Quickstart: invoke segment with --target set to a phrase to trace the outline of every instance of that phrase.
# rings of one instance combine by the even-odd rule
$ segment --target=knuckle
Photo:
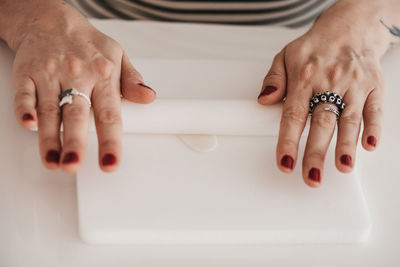
[[[292,121],[302,124],[306,123],[308,114],[308,108],[298,105],[294,105],[296,106],[290,106],[285,109],[284,110],[282,114],[282,121]]]
[[[364,113],[364,115],[369,116],[382,116],[383,114],[383,109],[381,105],[377,103],[372,103],[370,104],[365,106]]]
[[[109,60],[104,57],[99,57],[94,61],[94,65],[96,72],[102,79],[106,79],[110,78],[110,77],[116,68],[116,66],[113,62]]]
[[[119,93],[117,94],[116,95],[116,91],[117,89],[111,84],[113,83],[104,83],[105,86],[99,90],[96,90],[94,93],[97,98],[100,98],[105,99],[103,104],[102,102],[102,106],[104,107],[108,107],[112,106],[119,105],[120,101],[120,97]]]
[[[285,74],[274,69],[270,69],[268,73],[267,74],[264,79],[264,83],[267,82],[271,84],[275,84],[279,85],[281,84],[283,79],[286,80]]]
[[[298,144],[295,140],[288,138],[282,138],[279,140],[279,144],[278,147],[279,147],[281,151],[288,151],[293,149],[297,150]]]
[[[29,103],[30,104],[35,105],[36,101],[36,95],[34,91],[23,87],[23,88],[17,90],[14,97],[14,103],[17,104],[23,104],[25,105]]]
[[[81,75],[84,68],[84,63],[81,59],[71,56],[73,57],[68,58],[67,61],[68,70],[71,76],[76,77],[80,76]]]
[[[320,161],[324,161],[325,157],[325,152],[321,150],[315,149],[316,150],[309,151],[305,154],[305,158],[311,158],[316,159]]]
[[[362,116],[358,112],[349,110],[350,111],[344,112],[343,111],[343,115],[342,113],[340,120],[342,124],[343,123],[353,125],[356,127],[358,127],[361,122],[361,118]]]
[[[356,144],[357,141],[353,142],[348,140],[341,140],[339,139],[337,143],[337,149],[349,150],[349,148],[353,148]]]
[[[119,146],[119,142],[117,140],[113,139],[104,139],[106,140],[102,140],[99,142],[99,146],[103,149],[114,149],[118,147]]]
[[[64,111],[66,111],[65,115],[67,113],[69,118],[70,117],[75,119],[78,118],[83,118],[82,114],[85,114],[87,109],[86,107],[86,110],[83,106],[74,104],[70,104],[66,106],[65,107]]]
[[[58,60],[57,59],[53,57],[49,57],[49,58],[44,59],[41,65],[42,65],[42,69],[46,72],[51,75],[54,75],[56,73],[58,64]]]
[[[300,82],[307,83],[311,80],[315,71],[315,63],[311,62],[309,62],[305,64],[300,68],[299,78]]]
[[[44,102],[46,103],[42,103],[38,106],[37,113],[38,111],[38,116],[51,116],[55,117],[56,116],[60,116],[60,109],[57,103],[49,102]]]
[[[271,68],[268,72],[266,76],[266,78],[271,79],[277,78],[279,79],[283,77],[284,76],[282,72],[278,71],[275,69]]]
[[[26,90],[18,90],[14,98],[14,109],[17,113],[21,113],[28,109],[30,105],[35,98],[34,99],[35,96],[30,91]]]
[[[16,93],[15,98],[19,100],[23,100],[32,98],[33,96],[34,98],[34,95],[32,91],[24,89],[19,89]]]
[[[39,147],[43,148],[41,149],[47,151],[48,148],[58,147],[57,146],[58,143],[57,136],[44,135],[44,133],[41,133],[41,138],[39,138]]]
[[[358,68],[354,68],[352,72],[352,78],[354,81],[358,81],[362,80],[364,75],[363,76],[363,71]]]
[[[335,64],[330,70],[328,74],[328,78],[330,82],[331,83],[335,83],[340,79],[340,75],[341,75],[343,70],[341,66],[339,64]]]
[[[312,117],[312,123],[319,127],[326,129],[331,129],[334,124],[335,126],[336,122],[336,115],[333,114],[329,112],[325,112],[321,111],[322,112],[315,112]]]
[[[115,109],[109,108],[102,108],[104,109],[100,109],[97,116],[97,121],[101,124],[113,124],[121,121],[121,118],[119,112],[118,113]]]
[[[70,137],[70,138],[64,140],[63,148],[64,150],[75,149],[80,149],[85,148],[86,144],[85,144],[84,140],[82,140],[78,138],[74,137]]]

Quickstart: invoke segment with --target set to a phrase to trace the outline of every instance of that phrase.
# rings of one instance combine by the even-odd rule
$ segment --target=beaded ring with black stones
[[[336,106],[337,108],[337,112],[334,112],[337,116],[339,118],[346,105],[343,101],[341,96],[333,92],[325,91],[327,92],[322,93],[318,93],[313,96],[310,101],[309,111],[309,115],[312,115],[313,112],[316,107],[320,104],[331,104]],[[324,109],[330,111],[331,111],[331,109],[327,108],[329,109]]]

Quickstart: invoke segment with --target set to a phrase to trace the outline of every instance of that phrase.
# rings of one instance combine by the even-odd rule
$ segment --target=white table
[[[136,264],[142,266],[197,266],[201,265],[222,266],[362,266],[396,266],[400,264],[399,245],[400,235],[397,231],[400,220],[400,195],[398,191],[400,184],[400,175],[397,171],[400,129],[398,105],[400,80],[398,73],[400,58],[400,49],[389,51],[383,63],[387,89],[384,137],[378,150],[373,153],[362,152],[357,159],[364,164],[362,183],[373,221],[373,225],[369,241],[363,245],[309,245],[249,246],[149,246],[93,246],[82,243],[79,238],[77,224],[75,177],[58,171],[54,172],[47,171],[41,166],[37,146],[37,133],[22,130],[14,118],[12,104],[13,97],[10,80],[13,55],[4,44],[0,44],[0,75],[2,82],[0,111],[2,115],[0,119],[0,166],[1,170],[0,181],[0,266],[131,266]],[[276,46],[277,42],[283,45],[306,30],[302,29],[282,32],[280,28],[253,27],[207,26],[182,24],[106,21],[92,21],[96,26],[119,41],[126,49],[130,57],[237,59],[252,60],[263,59],[263,51]]]

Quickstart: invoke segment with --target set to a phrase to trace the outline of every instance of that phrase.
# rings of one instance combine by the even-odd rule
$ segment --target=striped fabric
[[[260,25],[271,24],[291,27],[295,27],[310,23],[336,0],[241,0],[220,0],[216,1],[208,0],[66,0],[87,17],[151,20],[188,22],[247,25]]]

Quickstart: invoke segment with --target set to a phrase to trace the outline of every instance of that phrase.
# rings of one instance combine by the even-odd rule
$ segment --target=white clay
[[[184,144],[191,149],[198,152],[210,152],[214,150],[217,146],[218,142],[217,137],[216,135],[206,135],[186,134],[179,134],[181,135],[177,135]]]

